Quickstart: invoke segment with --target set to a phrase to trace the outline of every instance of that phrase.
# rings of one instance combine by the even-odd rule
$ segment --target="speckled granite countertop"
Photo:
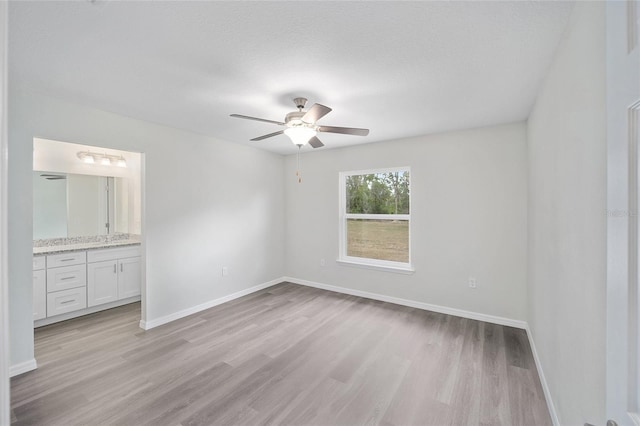
[[[136,245],[141,245],[140,235],[124,234],[117,234],[109,237],[103,236],[89,237],[64,238],[41,240],[34,240],[33,255],[46,255],[67,252],[95,249],[111,248]]]

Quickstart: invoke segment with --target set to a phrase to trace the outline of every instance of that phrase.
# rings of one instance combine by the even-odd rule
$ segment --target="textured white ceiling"
[[[568,20],[574,2],[319,2],[114,2],[99,0],[92,2],[11,2],[9,21],[10,84],[117,113],[286,154],[297,150],[284,135],[258,142],[248,142],[250,138],[280,130],[276,125],[229,118],[231,112],[281,121],[294,108],[291,98],[303,96],[334,109],[318,123],[328,125],[370,128],[368,137],[319,134],[327,149],[342,146],[522,120],[527,117]]]

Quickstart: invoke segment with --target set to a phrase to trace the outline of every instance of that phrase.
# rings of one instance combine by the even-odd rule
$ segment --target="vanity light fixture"
[[[95,154],[94,154],[89,151],[82,151],[77,153],[77,157],[85,163],[88,164],[94,164],[95,162]]]
[[[127,167],[125,158],[121,155],[110,155],[106,153],[102,154],[93,153],[90,151],[81,151],[77,153],[77,157],[85,163],[88,164],[95,164],[98,160],[101,165],[108,166],[115,165],[119,167]]]

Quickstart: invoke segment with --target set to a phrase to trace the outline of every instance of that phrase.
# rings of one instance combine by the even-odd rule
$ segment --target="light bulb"
[[[125,161],[124,157],[120,156],[120,157],[117,161],[117,163],[116,163],[118,167],[127,167],[126,161]]]
[[[84,163],[89,164],[94,164],[95,162],[95,160],[93,156],[94,155],[86,154],[83,158]]]
[[[300,146],[305,145],[310,139],[316,135],[316,131],[312,128],[306,127],[304,126],[288,127],[284,132],[291,140],[295,145]]]
[[[111,165],[111,161],[110,158],[105,155],[106,156],[103,156],[101,160],[101,164],[104,165],[108,166]]]

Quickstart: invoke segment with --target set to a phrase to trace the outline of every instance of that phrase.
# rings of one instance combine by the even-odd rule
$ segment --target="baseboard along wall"
[[[21,363],[12,365],[9,371],[10,377],[13,377],[33,370],[37,369],[36,359],[32,357],[32,359]]]
[[[231,294],[185,309],[176,312],[171,314],[147,321],[141,320],[139,325],[143,330],[148,330],[184,317],[191,315],[227,302],[250,294],[269,287],[273,286],[282,282],[283,278],[278,278]]]
[[[524,321],[490,315],[448,307],[394,297],[390,296],[342,287],[289,277],[283,277],[283,281],[287,281],[293,283],[345,294],[396,304],[409,307],[441,313],[464,318],[487,322],[522,329],[526,329],[527,323]]]
[[[550,416],[554,425],[555,426],[560,426],[560,423],[550,392],[536,348],[532,333],[530,329],[528,323],[525,329],[533,355],[535,363],[541,383]]]

